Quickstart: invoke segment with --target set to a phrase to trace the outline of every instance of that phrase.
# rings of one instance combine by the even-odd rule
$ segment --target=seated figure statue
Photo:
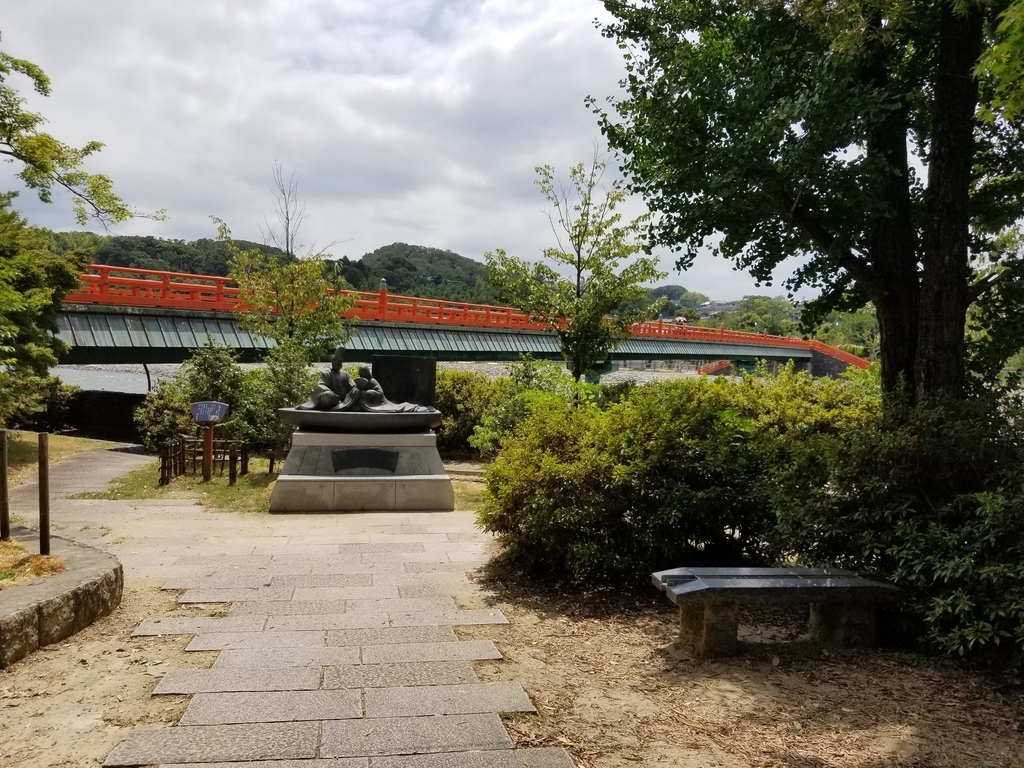
[[[301,410],[319,410],[323,411],[338,410],[338,406],[344,401],[354,386],[350,375],[341,368],[344,361],[345,347],[341,345],[336,348],[332,358],[330,370],[323,372],[308,401],[295,407]]]
[[[378,381],[373,378],[370,367],[365,365],[360,367],[359,376],[353,380],[348,373],[341,369],[345,351],[344,346],[339,346],[333,355],[331,370],[323,372],[307,403],[295,407],[301,410],[335,411],[343,412],[406,413],[420,413],[431,412],[436,409],[411,403],[393,403],[386,398]]]

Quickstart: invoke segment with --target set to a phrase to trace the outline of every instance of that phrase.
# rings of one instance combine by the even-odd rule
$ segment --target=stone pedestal
[[[736,602],[724,600],[708,600],[679,602],[680,618],[680,640],[691,647],[695,655],[708,658],[735,656],[737,652],[738,611]]]
[[[839,648],[868,648],[874,646],[875,636],[875,604],[871,602],[850,601],[843,603],[812,603],[810,609],[809,631],[813,640],[823,645]]]
[[[431,432],[408,434],[364,434],[297,431],[293,436],[291,449],[271,495],[271,513],[417,510],[422,511],[450,511],[454,509],[454,490],[437,451],[435,434]]]

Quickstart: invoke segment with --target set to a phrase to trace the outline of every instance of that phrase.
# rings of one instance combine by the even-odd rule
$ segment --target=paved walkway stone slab
[[[312,690],[320,687],[321,668],[291,667],[287,668],[249,670],[233,669],[170,670],[154,689],[154,695],[165,694],[189,694],[211,692],[282,691]]]
[[[138,766],[181,763],[308,758],[316,758],[320,722],[296,723],[178,727],[133,731],[110,754],[104,762],[104,766]]]
[[[286,599],[293,599],[297,601],[374,600],[400,598],[399,586],[383,586],[355,587],[303,587],[295,588],[294,595]]]
[[[317,561],[310,564],[309,572],[313,574],[372,574],[393,572],[398,567],[393,563],[369,563],[359,562],[348,564],[335,564]],[[361,555],[353,555],[352,557],[361,558]]]
[[[365,688],[411,686],[452,685],[478,683],[479,679],[467,661],[448,662],[426,662],[419,664],[386,664],[324,667],[323,688],[327,689],[348,688]]]
[[[400,586],[426,584],[454,584],[471,585],[470,581],[466,578],[464,570],[456,572],[445,571],[414,574],[404,572],[375,573],[371,577],[375,585],[395,585]]]
[[[366,587],[378,585],[376,578],[385,574],[351,574],[329,573],[303,574],[298,574],[274,576],[271,582],[273,586],[311,587]]]
[[[326,633],[322,630],[307,630],[305,631],[283,631],[206,633],[195,636],[185,650],[190,651],[204,651],[238,649],[278,648],[291,648],[309,646],[324,646]]]
[[[390,627],[375,629],[332,630],[327,632],[327,646],[383,646],[395,644],[420,643],[454,642],[458,639],[451,627],[439,625],[428,625],[412,627]]]
[[[235,602],[229,610],[229,616],[257,615],[268,616],[301,615],[336,614],[342,614],[347,612],[348,600],[302,601],[294,600],[280,600],[276,601],[253,601]]]
[[[491,751],[457,752],[423,755],[407,755],[370,758],[369,768],[575,768],[575,764],[566,752],[559,748],[540,748]]]
[[[462,573],[469,569],[461,562],[450,562],[423,563],[419,562],[409,562],[404,565],[404,572],[409,573],[457,572]]]
[[[178,617],[144,620],[134,632],[132,636],[149,636],[195,634],[210,632],[258,632],[263,630],[266,624],[266,616],[238,616],[221,618],[209,617]]]
[[[346,614],[301,615],[288,615],[264,617],[266,621],[266,629],[271,630],[328,630],[385,627],[389,626],[389,617],[385,614],[364,613]]]
[[[465,625],[508,624],[507,618],[498,610],[480,609],[478,610],[459,610],[452,613],[441,614],[437,613],[396,613],[388,614],[391,626],[416,626],[428,624],[445,624],[455,626]]]
[[[475,589],[468,581],[454,582],[448,583],[435,583],[400,585],[397,589],[401,598],[427,598],[450,597],[454,595],[472,593]]]
[[[376,645],[363,647],[361,657],[363,664],[400,663],[435,661],[501,659],[502,655],[490,640],[478,640],[476,641],[420,643],[409,643],[398,645]]]
[[[172,565],[179,566],[212,566],[218,568],[222,568],[226,566],[244,566],[252,568],[269,565],[271,561],[271,555],[231,555],[211,553],[209,554],[188,555],[177,558]]]
[[[214,669],[231,668],[278,668],[308,666],[330,666],[356,664],[360,664],[360,649],[356,647],[294,647],[285,649],[277,648],[226,650],[220,653],[213,666]]]
[[[459,610],[451,597],[415,598],[405,599],[397,598],[386,600],[360,599],[351,599],[346,601],[346,612],[388,612],[389,614],[397,612],[447,613]]]
[[[511,749],[512,743],[496,714],[384,719],[324,722],[322,726],[321,757],[331,757],[390,755],[473,750]]]
[[[267,761],[225,762],[194,764],[165,764],[160,768],[369,768],[369,758],[335,758],[329,759],[283,760]],[[520,764],[515,767],[520,768]]]
[[[196,589],[206,588],[219,589],[233,589],[256,588],[264,586],[270,586],[271,582],[270,577],[255,576],[247,574],[236,574],[232,575],[210,576],[179,576],[173,577],[166,581],[161,588],[165,590]]]
[[[376,553],[424,553],[424,544],[418,540],[425,534],[422,534],[407,542],[392,542],[358,543],[344,544],[340,545],[340,552],[345,553],[371,554]]]
[[[198,588],[190,589],[177,598],[179,603],[221,603],[239,601],[285,601],[291,599],[295,588],[287,587],[259,587],[257,588]]]
[[[194,696],[180,721],[180,726],[230,724],[235,723],[286,722],[362,718],[363,712],[360,690],[334,690],[291,691],[283,692],[202,693]]]
[[[444,553],[436,552],[421,552],[395,553],[380,552],[376,553],[365,553],[361,555],[361,563],[375,563],[390,564],[396,568],[405,563],[440,563],[450,561]]]
[[[496,712],[536,712],[534,706],[518,683],[498,683],[443,686],[366,689],[364,697],[366,718],[409,717],[432,715],[449,715]]]

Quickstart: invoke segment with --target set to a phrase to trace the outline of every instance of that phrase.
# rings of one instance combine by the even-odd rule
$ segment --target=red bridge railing
[[[92,264],[88,266],[79,288],[65,297],[65,303],[92,304],[205,311],[244,312],[247,308],[241,300],[238,287],[228,278]],[[514,308],[456,302],[391,294],[382,289],[377,293],[353,291],[344,292],[354,298],[354,306],[343,316],[367,321],[402,322],[487,328],[504,328],[544,330],[544,325],[531,321],[528,314]],[[810,349],[826,354],[859,368],[868,368],[868,361],[816,340],[670,323],[659,320],[634,326],[630,329],[632,337],[670,339]]]

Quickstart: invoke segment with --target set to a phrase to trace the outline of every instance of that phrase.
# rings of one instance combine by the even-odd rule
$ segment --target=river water
[[[62,365],[51,368],[50,373],[61,378],[65,383],[79,387],[84,390],[94,390],[133,393],[146,393],[149,387],[145,370],[141,364],[113,364],[109,365]],[[611,384],[624,379],[631,379],[640,383],[694,374],[693,365],[686,363],[664,363],[656,367],[637,362],[602,376],[602,382]],[[497,362],[475,362],[471,363],[439,363],[438,368],[468,370],[495,376],[505,374],[508,364]],[[156,387],[159,381],[174,379],[182,368],[177,364],[149,364],[149,381],[152,387]],[[325,369],[323,363],[312,367],[318,371]],[[259,364],[241,364],[246,370]]]

